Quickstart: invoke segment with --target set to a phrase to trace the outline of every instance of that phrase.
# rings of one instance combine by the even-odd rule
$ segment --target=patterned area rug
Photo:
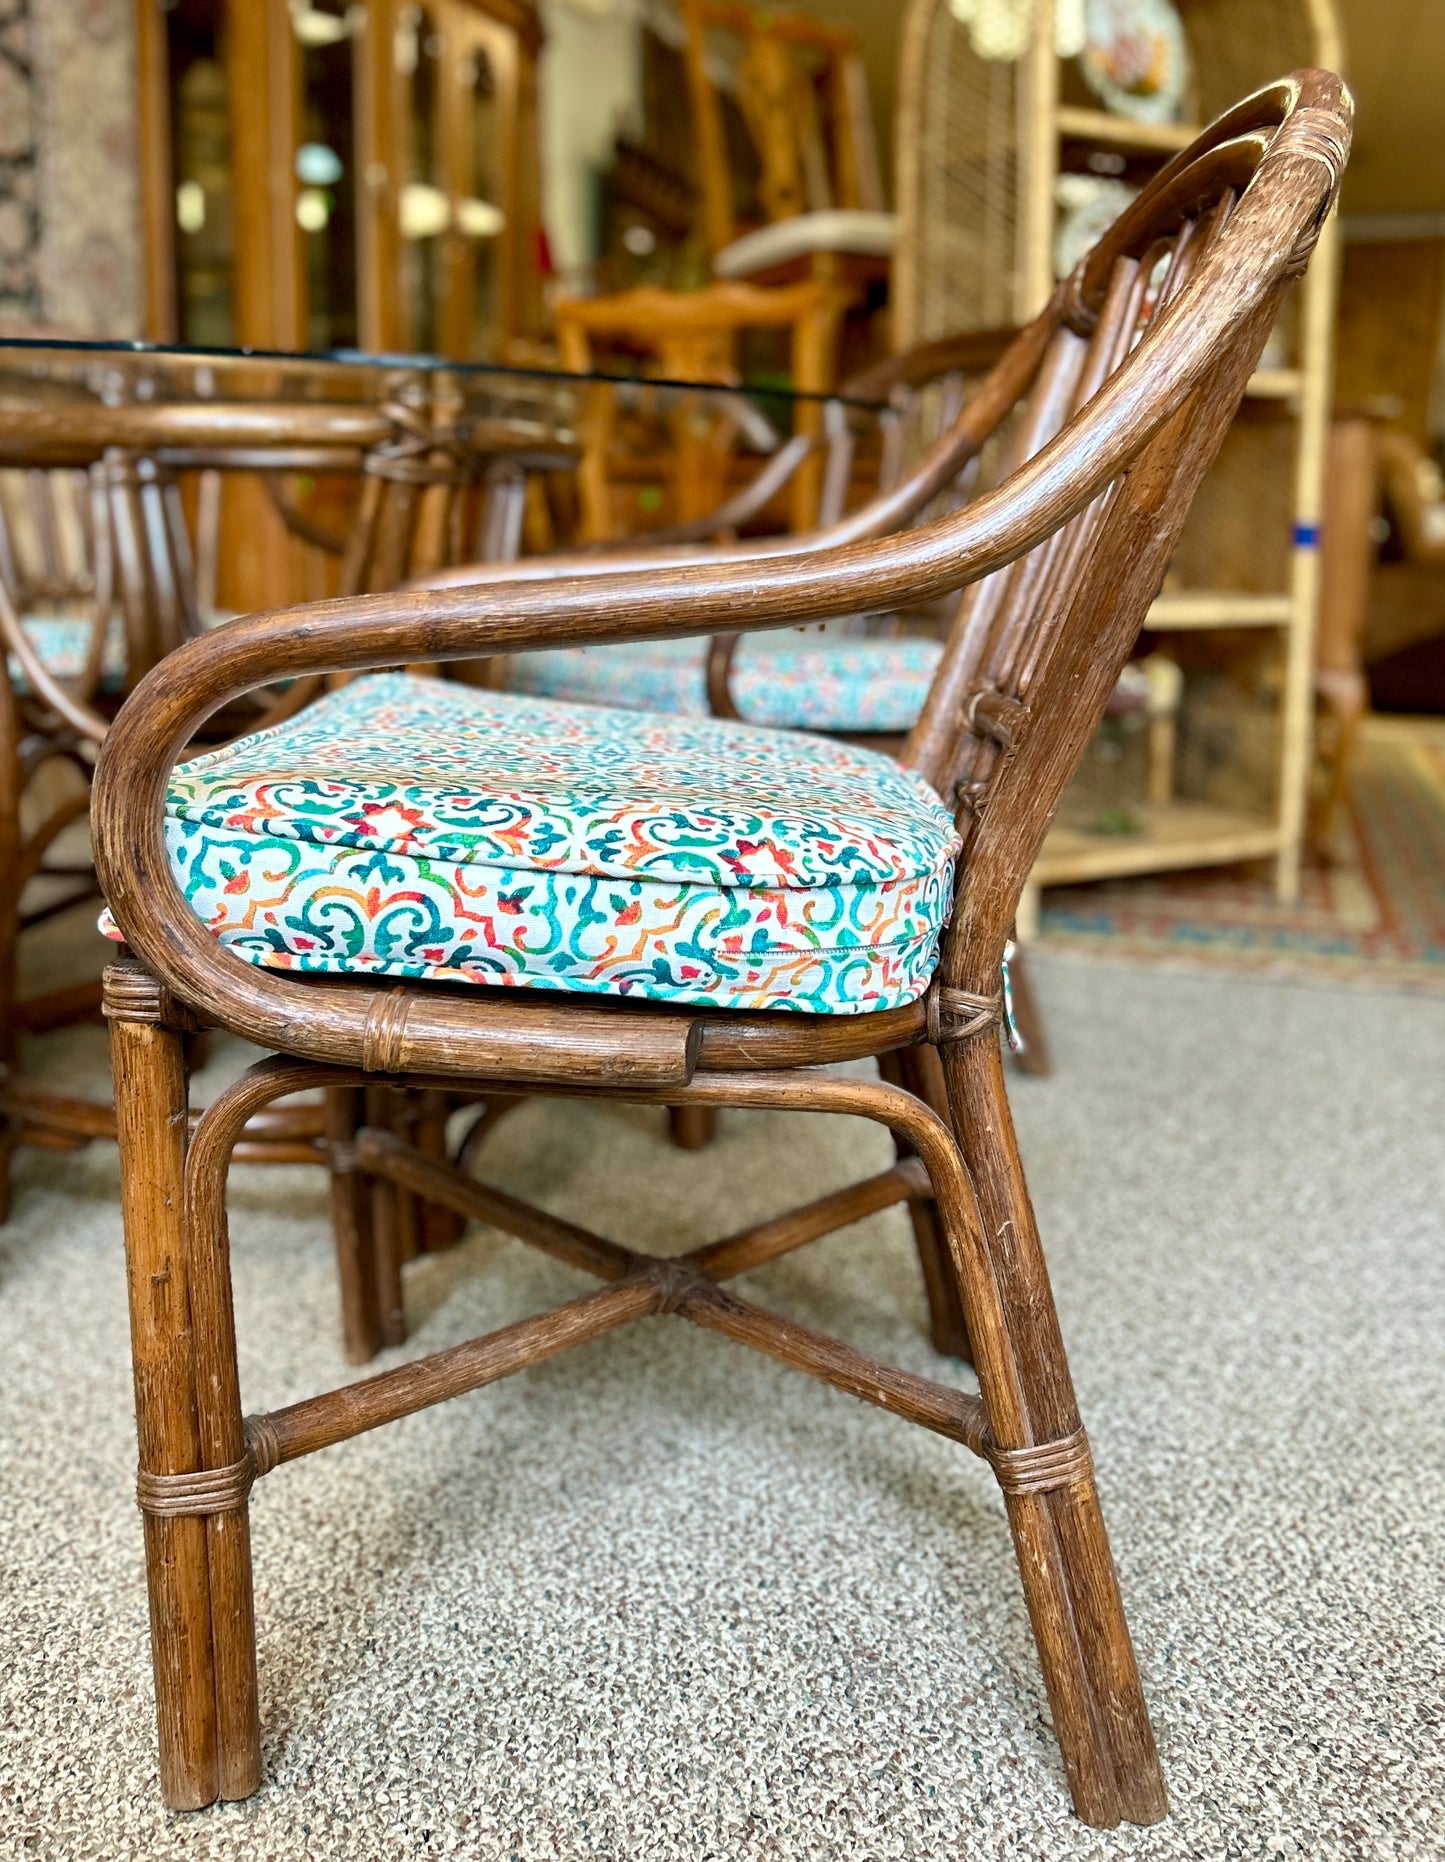
[[[1338,982],[1363,981],[1445,991],[1445,720],[1376,719],[1369,721],[1351,782],[1348,807],[1335,825],[1335,864],[1307,867],[1298,904],[1282,908],[1274,898],[1271,869],[1263,863],[1049,889],[1043,898],[1042,941],[1046,947],[1158,961],[1244,967]]]

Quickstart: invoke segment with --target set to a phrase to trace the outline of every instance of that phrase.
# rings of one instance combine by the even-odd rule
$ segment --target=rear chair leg
[[[1015,1063],[1021,1072],[1037,1077],[1049,1077],[1053,1070],[1044,1022],[1033,985],[1031,964],[1022,946],[1016,946],[1009,961],[1013,1018],[1021,1044],[1015,1056]]]
[[[669,1132],[672,1143],[678,1148],[691,1151],[704,1149],[712,1143],[717,1134],[719,1119],[718,1108],[708,1105],[684,1104],[668,1108]]]
[[[11,1170],[17,1142],[16,1128],[0,1114],[0,1227],[6,1223],[9,1213]]]
[[[228,1482],[229,1464],[244,1459],[239,1445],[209,1458],[202,1437],[202,1399],[191,1320],[184,1182],[188,1100],[182,1029],[158,986],[139,966],[122,962],[106,972],[105,1012],[111,1023],[139,1452],[138,1497],[142,1501],[163,1799],[173,1809],[198,1809],[219,1797],[247,1796],[261,1782],[246,1493],[250,1482]],[[212,1369],[229,1367],[228,1389],[236,1391],[234,1329],[207,1338]],[[233,1445],[242,1442],[238,1392],[224,1418]]]
[[[423,1155],[444,1162],[449,1162],[448,1127],[452,1106],[451,1097],[442,1091],[430,1090],[418,1094],[415,1146]],[[465,1219],[433,1202],[421,1200],[419,1204],[419,1246],[424,1253],[445,1250],[460,1241],[466,1229]]]
[[[370,1180],[356,1169],[354,1143],[361,1120],[362,1092],[354,1088],[328,1088],[325,1094],[326,1151],[330,1182],[332,1220],[340,1298],[344,1352],[349,1363],[362,1364],[372,1358],[382,1345],[378,1308],[378,1283]]]
[[[23,780],[17,746],[19,723],[7,676],[0,688],[0,875],[14,875],[20,856],[20,796]],[[7,883],[0,891],[0,1078],[17,1063],[16,1005],[20,899],[16,887]],[[0,1113],[0,1226],[8,1219],[11,1166],[20,1124]]]
[[[1015,1142],[997,1039],[987,1036],[951,1043],[943,1050],[943,1069],[966,1164],[976,1191],[982,1233],[975,1239],[950,1226],[995,1453],[1032,1622],[1075,1806],[1083,1819],[1104,1828],[1121,1820],[1150,1824],[1167,1815],[1167,1798],[1070,1377],[1044,1260]],[[1048,1446],[1050,1456],[1024,1453]]]
[[[406,1342],[406,1325],[402,1271],[414,1201],[382,1178],[368,1179],[371,1229],[374,1237],[375,1297],[380,1344],[390,1347]],[[369,1086],[364,1089],[364,1112],[366,1124],[389,1130],[398,1123],[398,1093],[386,1086]]]
[[[971,1362],[972,1356],[957,1273],[933,1201],[915,1197],[907,1203],[928,1304],[931,1342],[938,1353]],[[880,1055],[878,1063],[881,1077],[888,1083],[913,1093],[949,1124],[950,1114],[937,1054],[935,1049],[920,1047]],[[892,1134],[898,1158],[917,1155],[907,1138],[897,1131]]]

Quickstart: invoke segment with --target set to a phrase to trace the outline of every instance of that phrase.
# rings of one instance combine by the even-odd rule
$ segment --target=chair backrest
[[[451,995],[387,998],[362,985],[258,972],[219,947],[188,907],[170,872],[162,828],[169,770],[202,721],[241,693],[283,677],[546,647],[786,626],[869,605],[894,607],[968,590],[905,759],[956,805],[968,848],[937,977],[951,989],[992,995],[1017,904],[1053,813],[1098,725],[1162,577],[1195,490],[1232,419],[1286,292],[1308,263],[1349,155],[1352,104],[1333,74],[1304,70],[1244,100],[1163,171],[1063,284],[974,399],[997,410],[1006,466],[993,488],[942,520],[881,541],[773,558],[749,558],[377,596],[246,618],[182,648],[130,698],[101,754],[95,811],[97,862],[118,926],[161,980],[253,1040],[349,1065],[374,1065],[384,1027],[388,1053],[403,1067],[411,1040],[445,1043],[448,1068],[464,1074],[481,1053],[495,1058],[499,1009],[480,1017]]]
[[[49,470],[33,467],[0,467],[0,581],[18,610],[68,611],[72,606],[92,604],[108,570],[104,525],[97,523],[101,492],[94,475],[81,466]]]
[[[993,969],[1046,829],[1099,721],[1170,559],[1195,491],[1235,412],[1285,294],[1308,260],[1348,152],[1352,106],[1337,78],[1302,71],[1236,106],[1156,177],[1053,295],[1053,330],[1032,387],[1012,418],[1004,441],[1008,471],[993,499],[1045,487],[1065,457],[1083,463],[1088,439],[1132,418],[1142,441],[1128,464],[1085,501],[1062,475],[1052,489],[1057,521],[1050,534],[1013,563],[966,588],[933,689],[903,755],[958,807],[967,851],[945,967],[958,987],[981,987]],[[1206,361],[1183,394],[1156,362],[1169,348],[1212,336]]]
[[[682,0],[686,63],[707,249],[714,256],[735,238],[734,163],[730,160],[722,108],[714,78],[709,34],[726,34],[741,50],[734,67],[737,101],[758,159],[757,204],[766,223],[829,208],[879,210],[884,204],[864,68],[857,34],[791,13],[724,0]]]

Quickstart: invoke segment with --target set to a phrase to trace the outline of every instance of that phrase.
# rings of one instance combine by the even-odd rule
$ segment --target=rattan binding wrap
[[[136,1485],[137,1505],[144,1514],[159,1518],[213,1515],[244,1508],[255,1481],[276,1466],[281,1454],[275,1429],[265,1415],[248,1418],[245,1424],[246,1450],[239,1460],[222,1468],[167,1474],[138,1469]]]
[[[1090,1478],[1092,1474],[1092,1461],[1085,1431],[1081,1428],[1068,1435],[1054,1441],[1011,1450],[998,1447],[989,1439],[985,1440],[984,1455],[993,1467],[1003,1493],[1008,1497],[1047,1493]]]

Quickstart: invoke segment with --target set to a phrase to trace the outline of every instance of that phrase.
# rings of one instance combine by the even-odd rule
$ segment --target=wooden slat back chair
[[[563,366],[582,375],[597,367],[597,350],[611,346],[649,358],[648,371],[659,380],[735,386],[740,339],[746,331],[773,330],[787,332],[792,385],[802,396],[819,396],[833,390],[838,330],[850,296],[846,287],[807,279],[787,286],[765,287],[737,282],[716,282],[690,292],[643,286],[613,295],[559,300],[554,311]],[[668,437],[666,455],[656,461],[670,479],[676,516],[684,521],[704,516],[718,504],[737,433],[718,399],[674,393],[665,420]],[[619,390],[611,383],[598,382],[589,392],[579,486],[581,509],[580,541],[593,542],[617,535],[613,479],[629,461],[615,449]],[[790,489],[794,527],[805,528],[816,519],[821,484],[813,457],[798,461]],[[795,405],[799,433],[821,433],[822,403],[804,398]]]
[[[456,406],[438,407],[404,377],[376,405],[148,402],[113,407],[81,404],[0,412],[0,464],[23,477],[25,504],[0,531],[14,575],[0,575],[0,645],[13,673],[0,690],[0,1145],[0,1222],[6,1213],[12,1152],[22,1143],[69,1149],[115,1134],[111,1106],[43,1087],[19,1072],[21,1039],[95,1014],[101,1001],[98,980],[20,997],[17,970],[21,934],[98,893],[91,866],[64,854],[64,831],[86,813],[95,749],[104,740],[120,696],[168,653],[202,632],[205,616],[179,482],[185,473],[266,473],[296,533],[337,555],[343,595],[390,589],[417,572],[490,548],[503,558],[516,552],[526,471],[572,464],[576,450],[565,435],[525,419],[468,420]],[[311,532],[284,492],[291,475],[361,474],[357,519],[343,537]],[[314,1114],[280,1109],[252,1129],[243,1151],[252,1161],[325,1162]],[[221,735],[291,716],[325,687],[317,678],[242,706],[225,718]],[[62,761],[81,777],[52,800],[44,794],[43,772]],[[403,1250],[414,1246],[417,1213],[404,1202],[398,1212]],[[28,610],[62,600],[74,611],[37,621]],[[425,1127],[428,1145],[440,1146],[444,1121],[439,1106]],[[427,1226],[433,1240],[446,1239],[448,1225],[432,1215]]]
[[[774,222],[813,212],[880,212],[884,201],[858,35],[807,18],[720,0],[683,0],[688,82],[696,136],[703,228],[710,254],[715,257],[735,240],[734,178],[729,163],[721,104],[710,68],[706,35],[710,27],[735,33],[744,49],[737,74],[740,106],[759,158],[759,204],[766,221]],[[829,121],[825,129],[816,78],[823,76]],[[824,65],[822,74],[806,69],[808,60]]]
[[[885,276],[897,234],[896,220],[884,207],[864,65],[857,35],[802,16],[723,0],[683,0],[684,54],[693,127],[703,235],[717,277],[779,284],[802,276],[859,282]],[[734,199],[740,179],[746,192],[749,164],[736,162],[715,77],[718,62],[732,62],[736,99],[757,166],[756,202],[742,203]],[[734,210],[742,204],[746,221],[761,217],[761,223],[743,232]],[[727,61],[728,40],[738,56]]]
[[[293,1460],[653,1314],[681,1315],[955,1440],[989,1461],[1003,1493],[1074,1805],[1094,1825],[1160,1819],[1167,1803],[1008,1107],[998,1042],[1000,962],[1017,902],[1051,815],[1091,736],[1286,291],[1307,263],[1348,155],[1351,108],[1336,77],[1302,71],[1240,104],[1167,168],[1057,293],[998,487],[951,517],[902,537],[799,557],[364,598],[245,619],[172,655],[129,699],[101,754],[96,845],[111,909],[133,952],[106,979],[118,1086],[140,1457],[164,1798],[177,1807],[248,1795],[261,1779],[248,1511],[254,1480]],[[207,716],[242,692],[282,678],[581,642],[791,624],[844,609],[905,604],[972,587],[906,756],[914,806],[958,863],[930,918],[939,942],[906,987],[820,1008],[779,991],[744,1009],[709,1006],[708,989],[579,995],[528,970],[499,901],[470,982],[404,982],[337,960],[330,975],[258,968],[186,902],[165,845],[165,799],[207,779],[198,765],[174,788],[171,768]],[[306,1085],[351,1090],[375,1081],[859,1114],[891,1128],[911,1153],[890,1171],[676,1259],[657,1259],[517,1201],[374,1131],[355,1140],[362,1166],[596,1274],[604,1286],[563,1306],[354,1384],[244,1420],[236,1360],[225,1207],[226,1158],[252,1111]],[[980,1386],[978,1396],[893,1368],[733,1295],[726,1279],[889,1202],[927,1200],[966,1316]],[[686,764],[687,738],[637,751],[635,735],[604,740],[616,804],[637,781],[636,809],[654,806],[652,768],[695,770],[688,824],[727,806],[753,756],[782,781],[794,755],[809,760],[766,821],[782,835],[788,794],[852,853],[877,841],[904,778],[893,763],[820,739],[711,724]],[[403,725],[424,745],[448,687],[386,678],[348,687],[324,732],[257,743],[253,770],[338,776],[368,715],[394,769]],[[445,713],[481,747],[469,794],[483,811],[522,779],[495,761],[525,733],[543,758],[600,713],[469,691]],[[181,1040],[196,1019],[233,1029],[276,1051],[208,1108],[187,1145]],[[914,1091],[821,1064],[894,1053],[926,1056]],[[588,973],[616,991],[637,977],[612,941],[619,968]],[[848,961],[881,958],[881,924]],[[877,814],[847,785],[873,784]]]

